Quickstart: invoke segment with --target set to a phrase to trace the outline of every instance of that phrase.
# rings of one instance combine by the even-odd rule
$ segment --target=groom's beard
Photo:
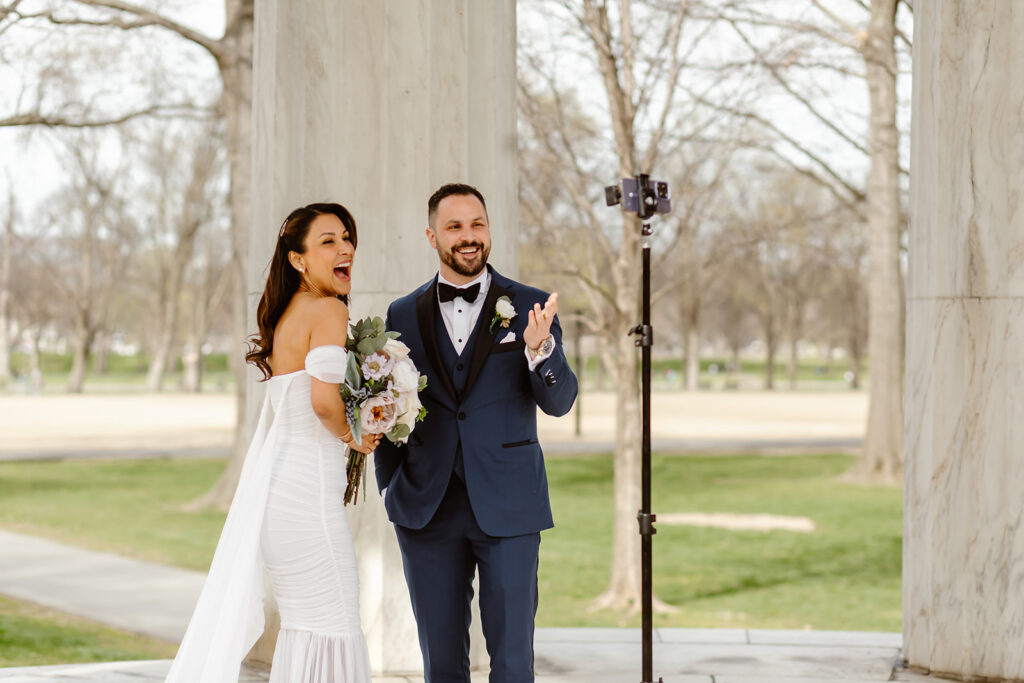
[[[454,247],[449,251],[440,251],[441,261],[461,276],[474,277],[483,270],[488,260],[490,247],[478,242],[472,243],[463,243]],[[463,249],[469,247],[478,247],[480,251],[470,260],[457,253],[457,249]]]

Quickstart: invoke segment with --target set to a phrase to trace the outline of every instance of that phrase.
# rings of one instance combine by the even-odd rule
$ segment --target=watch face
[[[542,343],[540,351],[540,355],[546,355],[552,352],[554,347],[554,343],[553,338],[549,337]]]

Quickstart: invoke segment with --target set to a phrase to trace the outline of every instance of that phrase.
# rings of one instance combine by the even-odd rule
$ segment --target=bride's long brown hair
[[[287,217],[281,227],[270,266],[265,288],[257,307],[257,322],[259,333],[248,340],[251,344],[245,358],[247,362],[255,364],[264,375],[263,380],[269,379],[272,375],[268,360],[273,351],[274,333],[277,323],[300,286],[301,280],[299,273],[293,268],[288,259],[289,252],[305,253],[305,242],[311,223],[317,216],[328,214],[336,216],[342,223],[347,231],[353,248],[357,246],[356,221],[344,206],[334,203],[315,203],[294,210]],[[340,294],[339,299],[348,305],[348,297]]]

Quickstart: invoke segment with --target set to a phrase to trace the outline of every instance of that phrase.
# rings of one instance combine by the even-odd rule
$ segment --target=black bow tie
[[[473,303],[476,299],[479,293],[480,287],[480,282],[465,288],[458,288],[439,281],[438,286],[439,299],[441,303],[451,302],[457,297],[461,297],[468,303]]]

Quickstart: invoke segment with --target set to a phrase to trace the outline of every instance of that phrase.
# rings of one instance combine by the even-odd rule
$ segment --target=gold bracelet
[[[353,435],[351,430],[348,430],[344,436],[338,437],[345,443],[354,443]]]

